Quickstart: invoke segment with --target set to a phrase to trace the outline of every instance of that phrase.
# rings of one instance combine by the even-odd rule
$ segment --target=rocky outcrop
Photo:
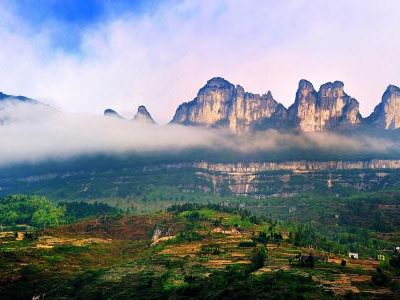
[[[148,111],[147,110],[145,106],[141,105],[142,106],[139,106],[136,114],[133,119],[133,121],[142,124],[155,124],[155,122]]]
[[[376,106],[372,114],[366,119],[366,123],[380,129],[395,129],[400,128],[400,88],[393,85],[389,85],[382,97],[381,103]]]
[[[206,85],[199,90],[196,98],[189,102],[184,103],[179,106],[171,123],[187,125],[211,127],[217,128],[220,127],[225,127],[234,133],[241,133],[249,131],[256,124],[266,126],[268,126],[268,122],[264,122],[270,119],[272,125],[286,115],[286,109],[275,101],[270,91],[263,95],[248,93],[239,85],[235,86],[221,77],[215,77],[208,81]]]
[[[115,111],[116,110],[110,109],[106,109],[104,112],[104,116],[106,117],[110,117],[122,119],[124,118]]]
[[[361,120],[358,101],[344,93],[344,83],[337,81],[327,83],[321,86],[319,92],[315,91],[313,85],[305,80],[301,80],[296,95],[295,103],[288,110],[274,99],[270,91],[263,95],[254,94],[247,92],[239,85],[235,86],[221,77],[217,77],[208,81],[206,85],[199,91],[195,99],[179,106],[174,117],[171,122],[186,125],[213,127],[225,127],[234,133],[241,133],[253,130],[261,130],[270,128],[283,129],[298,129],[304,131],[321,131],[357,125]]]
[[[288,118],[290,122],[295,128],[303,131],[310,132],[329,130],[347,126],[353,126],[359,124],[361,120],[361,116],[359,112],[359,103],[344,92],[344,84],[339,81],[324,83],[317,93],[312,84],[305,80],[300,80],[294,104],[288,110]]]

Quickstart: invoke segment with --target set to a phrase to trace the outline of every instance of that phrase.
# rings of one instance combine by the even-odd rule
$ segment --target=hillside
[[[289,298],[298,295],[306,299],[341,298],[351,295],[359,295],[365,298],[383,297],[387,299],[398,297],[400,280],[396,274],[387,285],[382,286],[373,278],[378,262],[374,259],[350,259],[343,255],[325,251],[318,247],[302,247],[302,238],[296,230],[285,225],[252,216],[243,211],[216,206],[211,207],[173,206],[168,212],[139,216],[112,216],[80,221],[74,224],[57,227],[38,232],[34,237],[17,240],[1,237],[1,255],[0,262],[3,271],[0,278],[0,294],[2,298],[24,299],[32,297],[66,299],[230,299],[264,299]],[[341,266],[342,260],[346,260],[346,266]]]

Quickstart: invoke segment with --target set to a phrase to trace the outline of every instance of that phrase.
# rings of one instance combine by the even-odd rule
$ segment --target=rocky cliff
[[[247,92],[239,85],[235,86],[221,77],[217,77],[208,81],[206,85],[200,89],[195,99],[179,106],[174,117],[171,122],[186,125],[213,127],[225,127],[234,133],[241,133],[260,129],[275,128],[279,129],[286,128],[299,129],[303,131],[320,131],[355,125],[361,123],[361,116],[359,112],[359,103],[344,92],[344,83],[337,81],[327,83],[321,86],[317,93],[312,84],[305,80],[301,80],[296,95],[295,102],[288,110],[274,99],[270,91],[263,95],[254,94]]]
[[[400,88],[393,85],[389,85],[382,97],[381,103],[376,106],[373,113],[366,119],[366,123],[378,128],[385,129],[395,129],[400,128]]]
[[[361,116],[359,112],[359,103],[344,92],[344,85],[341,81],[330,82],[323,84],[317,93],[311,83],[305,80],[301,80],[296,94],[295,102],[288,110],[288,119],[294,127],[303,131],[311,132],[329,130],[341,127],[358,125],[361,121]]]
[[[248,93],[239,85],[235,86],[221,77],[217,77],[208,81],[206,85],[199,90],[196,98],[189,102],[181,104],[178,108],[171,123],[177,123],[185,125],[212,127],[225,127],[234,133],[240,133],[249,131],[254,126],[268,120],[278,120],[286,116],[286,109],[275,101],[270,91],[263,95]]]
[[[371,159],[367,160],[343,161],[339,160],[333,161],[297,161],[234,163],[211,163],[207,162],[187,163],[167,164],[143,167],[142,172],[152,172],[160,170],[167,170],[172,171],[182,169],[195,169],[198,177],[209,182],[211,187],[201,186],[202,190],[218,193],[227,187],[229,192],[236,194],[249,194],[263,196],[274,194],[295,193],[314,189],[319,185],[328,188],[339,186],[346,188],[350,187],[360,190],[368,190],[373,186],[381,186],[387,184],[392,184],[396,181],[388,174],[399,174],[400,166],[400,160]]]
[[[141,105],[142,106],[139,106],[136,114],[133,119],[133,121],[138,123],[145,124],[155,124],[155,122],[148,111],[147,110],[145,106]]]

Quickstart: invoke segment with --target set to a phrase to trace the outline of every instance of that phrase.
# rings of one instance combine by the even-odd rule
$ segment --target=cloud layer
[[[295,152],[313,153],[324,155],[325,159],[333,154],[340,159],[347,158],[351,155],[358,158],[362,155],[373,154],[379,157],[395,151],[399,148],[399,143],[392,139],[359,134],[352,136],[348,136],[331,133],[297,134],[272,130],[264,132],[260,132],[250,136],[233,136],[224,131],[175,125],[141,125],[128,120],[82,114],[65,114],[45,106],[33,104],[24,104],[7,101],[0,101],[0,120],[5,120],[4,126],[0,126],[0,167],[18,163],[33,163],[49,160],[61,160],[84,155],[99,154],[110,154],[151,153],[156,151],[162,157],[181,150],[202,149],[211,153],[218,153],[218,157],[225,159],[225,154],[233,154],[237,157],[243,157],[248,160],[255,154],[260,154],[257,159],[262,159],[267,161],[272,158],[271,154],[279,153],[283,159],[290,159]],[[310,154],[312,159],[318,158],[314,154]]]
[[[0,64],[2,68],[0,74],[1,90],[10,94],[21,94],[43,100],[56,107],[69,112],[90,113],[100,114],[108,106],[131,116],[138,105],[145,104],[158,122],[166,122],[171,119],[176,108],[183,101],[191,100],[208,78],[215,76],[222,76],[231,81],[242,85],[249,91],[261,93],[271,90],[277,100],[287,105],[292,104],[298,80],[305,77],[317,86],[327,81],[342,80],[348,93],[359,100],[361,112],[367,116],[378,102],[387,85],[391,83],[399,85],[400,71],[400,19],[397,14],[400,8],[400,2],[392,0],[378,2],[370,0],[306,1],[301,0],[277,1],[218,0],[214,1],[173,1],[161,2],[151,10],[136,14],[130,12],[114,14],[101,21],[76,32],[79,37],[78,51],[67,51],[54,44],[54,37],[69,29],[55,20],[42,24],[40,28],[30,28],[31,24],[16,14],[9,2],[0,2]]]

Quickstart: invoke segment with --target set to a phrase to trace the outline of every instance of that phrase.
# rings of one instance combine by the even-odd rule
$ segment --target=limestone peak
[[[133,120],[133,121],[144,124],[155,124],[155,122],[151,116],[147,109],[144,105],[140,105],[137,110],[137,112],[134,117]]]

